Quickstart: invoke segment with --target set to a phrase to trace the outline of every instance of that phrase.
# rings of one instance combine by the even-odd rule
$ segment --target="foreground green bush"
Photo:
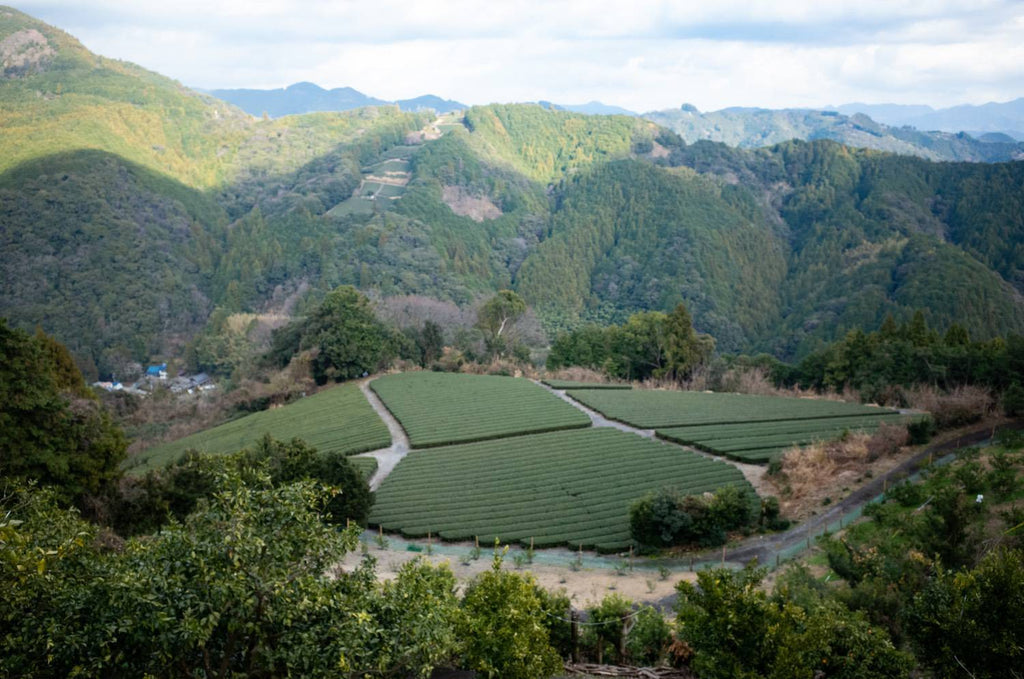
[[[658,547],[695,544],[702,546],[716,546],[726,542],[726,532],[739,529],[753,524],[756,518],[750,495],[746,490],[731,485],[719,489],[712,494],[682,496],[673,489],[662,489],[657,493],[648,495],[632,504],[630,508],[630,528],[633,539],[643,545]]]

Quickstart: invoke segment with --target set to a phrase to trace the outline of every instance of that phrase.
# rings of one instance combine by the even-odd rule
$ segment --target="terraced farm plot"
[[[520,378],[425,372],[413,372],[377,378],[369,384],[408,433],[412,447],[428,447],[498,438],[508,436],[590,426],[590,420],[584,413],[528,380]]]
[[[360,195],[366,197],[376,194],[384,185],[378,182],[364,181],[360,190]]]
[[[542,383],[554,389],[562,390],[573,389],[614,389],[627,390],[633,388],[628,384],[601,383],[576,381],[568,380],[542,380]]]
[[[369,173],[404,172],[410,171],[410,164],[408,160],[394,158],[388,159],[366,168],[363,168],[363,172]]]
[[[379,488],[369,523],[413,537],[436,536],[451,540],[471,540],[475,535],[485,544],[493,541],[530,543],[532,537],[537,548],[567,545],[615,552],[629,547],[628,507],[634,500],[668,485],[690,495],[732,485],[754,491],[738,469],[727,463],[702,456],[671,445],[607,428],[592,429],[546,433],[411,452]]]
[[[876,407],[833,401],[748,395],[741,394],[649,390],[572,390],[567,393],[574,399],[610,418],[644,429],[660,429],[685,426],[746,423],[845,417],[890,415],[893,411]]]
[[[381,154],[381,157],[385,159],[409,159],[417,152],[420,147],[415,145],[398,145],[390,148]]]
[[[658,429],[656,433],[661,438],[746,462],[762,463],[767,462],[788,448],[836,438],[847,432],[873,432],[882,424],[902,424],[911,419],[896,413],[861,417],[857,416],[802,420],[783,420],[772,422],[698,426]]]
[[[149,469],[169,464],[179,458],[189,449],[212,453],[227,453],[237,451],[255,442],[266,433],[281,441],[299,437],[322,452],[335,451],[351,454],[387,447],[392,442],[387,427],[374,411],[356,383],[349,383],[319,393],[282,407],[256,413],[145,451],[138,455],[139,464],[132,471],[144,472]]]
[[[402,196],[405,190],[405,187],[392,184],[381,184],[381,188],[377,193],[378,198],[396,198]]]
[[[373,214],[375,208],[374,201],[365,199],[357,194],[331,208],[326,214],[330,217],[341,218],[347,215],[360,214]]]

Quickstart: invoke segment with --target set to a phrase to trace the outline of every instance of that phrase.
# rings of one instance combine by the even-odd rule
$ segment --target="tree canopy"
[[[124,458],[127,445],[125,437],[86,386],[73,360],[63,345],[39,332],[34,336],[9,326],[0,318],[0,426],[0,475],[13,478],[31,479],[53,487],[63,500],[70,501],[97,494],[120,476],[119,465]]]

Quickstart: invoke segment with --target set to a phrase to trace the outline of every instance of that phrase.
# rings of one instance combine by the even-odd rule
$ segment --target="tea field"
[[[427,372],[414,372],[387,376],[372,380],[370,386],[406,431],[414,448],[429,447],[499,438],[516,435],[585,427],[589,426],[590,420],[584,413],[529,380],[520,378]]]
[[[632,388],[630,384],[607,383],[586,382],[567,380],[541,380],[542,384],[546,385],[554,389],[562,390],[577,389],[602,389],[627,390]]]
[[[647,390],[569,390],[568,394],[574,399],[610,418],[639,428],[648,429],[702,425],[747,423],[845,417],[867,417],[890,414],[895,411],[870,406],[834,401],[724,393]]]
[[[335,451],[351,454],[388,447],[391,443],[390,434],[385,424],[375,413],[356,383],[348,383],[319,393],[281,407],[252,414],[199,433],[143,451],[135,459],[138,463],[130,470],[134,473],[170,464],[192,449],[210,453],[227,453],[237,451],[254,443],[266,433],[279,440],[302,439],[322,452]]]
[[[568,392],[571,397],[611,418],[642,428],[655,429],[658,437],[744,462],[765,463],[788,448],[836,438],[845,432],[874,431],[882,423],[901,424],[909,419],[891,410],[857,404],[820,400],[701,392],[641,391],[603,393],[591,390],[572,390]]]
[[[369,523],[412,537],[433,536],[451,540],[473,540],[530,543],[532,537],[536,548],[564,545],[610,551],[626,549],[630,543],[628,505],[645,494],[670,485],[687,494],[700,493],[733,484],[754,491],[738,469],[729,464],[661,442],[607,428],[590,428],[583,430],[553,432],[415,451],[406,456],[378,490]]]
[[[868,417],[847,417],[801,420],[783,420],[771,422],[684,427],[657,429],[656,434],[661,438],[741,461],[755,463],[766,463],[790,447],[808,445],[819,441],[835,439],[847,432],[873,432],[882,424],[905,424],[910,418],[897,414],[882,414]]]

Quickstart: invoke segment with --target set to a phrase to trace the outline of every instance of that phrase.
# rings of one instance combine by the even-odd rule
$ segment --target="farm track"
[[[607,427],[616,429],[624,432],[636,434],[645,438],[656,439],[655,431],[651,429],[640,429],[621,422],[609,419],[592,409],[573,399],[565,393],[566,390],[555,389],[537,380],[531,380],[536,384],[589,416],[593,427]]]
[[[360,382],[360,389],[371,406],[387,427],[390,433],[392,442],[390,447],[361,454],[359,457],[372,457],[377,460],[378,468],[369,482],[370,491],[376,491],[383,481],[409,452],[411,447],[408,436],[398,421],[384,405],[378,396],[368,387],[373,378]]]
[[[951,440],[929,446],[894,468],[854,491],[822,513],[784,532],[774,535],[751,538],[728,552],[728,561],[743,564],[755,559],[762,564],[771,564],[776,555],[807,541],[809,536],[819,535],[828,525],[837,521],[843,516],[861,507],[882,494],[889,483],[905,478],[927,466],[929,459],[941,457],[946,454],[984,442],[992,437],[994,430],[991,426],[969,432]],[[1023,425],[1016,424],[1009,427],[1018,428]]]
[[[937,459],[961,449],[977,445],[991,439],[996,429],[1024,429],[1024,423],[1016,422],[1011,424],[997,427],[988,426],[965,433],[953,439],[929,446],[904,462],[856,490],[821,514],[778,534],[753,537],[728,550],[722,561],[734,567],[740,567],[755,560],[760,564],[770,567],[776,564],[776,558],[783,555],[792,558],[799,552],[802,544],[810,545],[813,538],[822,534],[830,525],[840,521],[842,517],[858,510],[882,495],[888,485],[920,471],[929,464],[929,460]],[[695,556],[697,563],[711,565],[718,560],[715,552],[706,552]],[[670,611],[678,595],[674,594],[657,602],[662,609]]]

